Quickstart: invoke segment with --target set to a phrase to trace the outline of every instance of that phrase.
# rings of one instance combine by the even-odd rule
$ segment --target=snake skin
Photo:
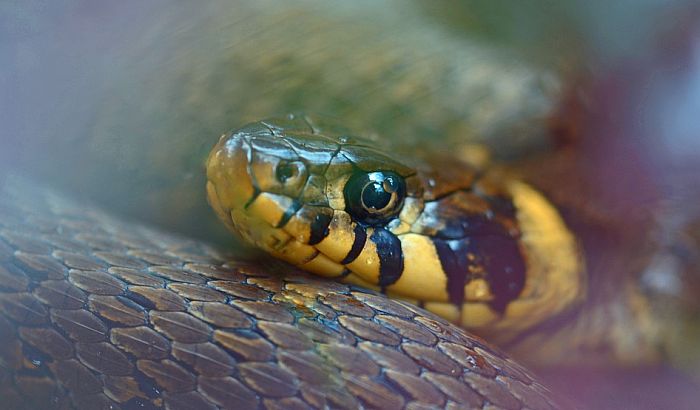
[[[227,259],[207,245],[119,220],[85,204],[78,204],[22,180],[12,180],[0,191],[0,393],[4,408],[162,408],[175,409],[436,408],[550,409],[563,407],[529,372],[482,341],[426,311],[367,290],[315,278],[287,266],[282,277],[256,263]]]

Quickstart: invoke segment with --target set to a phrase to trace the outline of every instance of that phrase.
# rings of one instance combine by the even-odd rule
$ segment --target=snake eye
[[[372,224],[380,223],[394,217],[401,209],[406,193],[405,180],[399,175],[390,171],[378,171],[367,173],[358,173],[351,176],[344,188],[346,210],[354,217],[365,223]]]

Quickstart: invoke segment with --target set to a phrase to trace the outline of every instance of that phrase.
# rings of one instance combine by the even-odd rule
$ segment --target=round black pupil
[[[373,181],[366,185],[362,192],[362,201],[365,207],[380,210],[386,207],[390,201],[393,194],[386,192],[381,182]]]

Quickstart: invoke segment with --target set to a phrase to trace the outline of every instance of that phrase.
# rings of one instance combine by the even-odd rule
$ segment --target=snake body
[[[418,307],[354,286],[329,282],[288,267],[275,268],[226,258],[213,249],[198,242],[118,220],[92,207],[80,205],[24,180],[10,180],[3,185],[0,195],[0,390],[4,408],[167,408],[171,409],[246,408],[476,408],[537,409],[562,408],[530,373],[481,340]]]

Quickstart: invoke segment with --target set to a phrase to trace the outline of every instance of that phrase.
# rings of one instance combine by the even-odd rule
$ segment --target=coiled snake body
[[[406,302],[395,301],[362,288],[316,279],[290,267],[274,273],[262,266],[229,260],[203,244],[117,220],[91,207],[82,206],[20,180],[10,180],[3,185],[0,207],[0,393],[5,408],[169,408],[173,409],[236,408],[418,408],[441,407],[476,408],[557,408],[547,392],[527,371],[481,341],[453,325]]]

